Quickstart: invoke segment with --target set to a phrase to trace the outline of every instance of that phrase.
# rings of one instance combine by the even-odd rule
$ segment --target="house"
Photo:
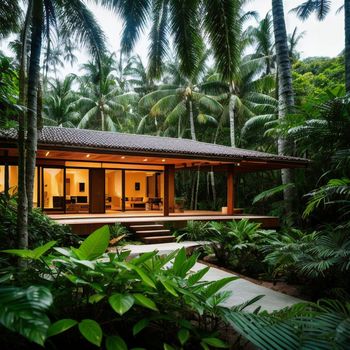
[[[306,167],[309,161],[305,159],[283,156],[182,139],[91,130],[57,127],[44,127],[39,133],[34,192],[34,206],[39,207],[57,220],[100,217],[110,218],[139,217],[160,217],[203,216],[203,212],[178,212],[175,207],[175,174],[185,169],[210,170],[227,173],[227,205],[221,212],[205,212],[206,216],[217,216],[230,218],[235,214],[234,191],[236,174],[275,169]],[[14,129],[0,130],[0,191],[13,190],[17,183],[17,131]]]

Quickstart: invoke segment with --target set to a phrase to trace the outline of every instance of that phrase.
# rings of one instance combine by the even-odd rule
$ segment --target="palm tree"
[[[77,93],[73,91],[73,84],[76,78],[74,75],[69,75],[63,79],[65,80],[55,79],[49,82],[49,88],[46,94],[44,102],[44,123],[48,125],[55,125],[69,127],[75,127],[79,119],[80,113],[75,108],[75,103],[78,98]]]
[[[297,61],[300,57],[300,53],[296,50],[297,45],[298,45],[300,40],[303,38],[306,33],[306,31],[304,31],[300,33],[298,33],[298,29],[299,28],[295,27],[292,33],[288,35],[288,36],[289,56],[292,62],[293,62]]]
[[[231,83],[224,83],[220,74],[213,74],[203,86],[206,89],[213,90],[220,94],[218,98],[221,103],[225,105],[224,112],[221,117],[225,119],[219,124],[221,127],[228,118],[230,128],[230,140],[232,148],[237,146],[236,137],[237,131],[241,129],[245,121],[259,114],[274,113],[276,106],[276,100],[272,97],[269,94],[274,86],[274,75],[261,75],[265,58],[252,59],[250,55],[241,59],[236,73]],[[218,136],[220,130],[216,131]]]
[[[133,106],[137,98],[137,94],[132,92],[124,92],[121,86],[117,82],[115,65],[114,54],[101,57],[101,63],[99,68],[92,62],[83,65],[83,69],[86,74],[80,78],[80,97],[75,104],[75,108],[78,108],[83,114],[78,124],[78,128],[84,128],[88,127],[114,131],[123,129],[122,125],[128,116],[132,117]],[[125,81],[119,81],[124,88],[125,86]]]
[[[102,4],[113,9],[124,19],[124,29],[122,35],[122,50],[128,52],[132,50],[140,34],[145,28],[148,21],[152,22],[150,34],[149,59],[150,63],[149,70],[153,77],[159,78],[162,74],[166,55],[168,51],[168,35],[172,36],[176,54],[179,58],[181,72],[186,76],[190,77],[194,68],[198,65],[204,48],[202,32],[198,29],[202,27],[207,37],[220,71],[224,77],[230,79],[235,71],[238,56],[236,52],[239,48],[240,40],[241,22],[237,21],[242,6],[247,0],[190,0],[186,1],[172,0],[161,0],[139,1],[130,0],[122,1],[98,0]]]
[[[283,5],[283,0],[272,0],[272,7],[276,55],[278,74],[278,82],[279,110],[278,114],[280,120],[285,119],[286,115],[292,112],[294,107],[294,94],[292,84],[291,64],[289,56],[288,43]],[[293,204],[293,191],[290,186],[286,186],[284,193],[284,197],[286,204],[286,210],[290,213],[292,212]],[[281,155],[288,155],[288,141],[284,138],[280,137],[278,140],[278,153]],[[292,183],[292,173],[290,169],[282,169],[281,173],[283,186],[289,183]]]
[[[311,14],[315,12],[319,21],[324,20],[331,8],[332,0],[306,0],[306,1],[292,10],[292,11],[296,12],[297,16],[303,20],[308,19]],[[345,13],[344,12],[345,26],[345,80],[346,92],[350,92],[350,0],[344,0],[344,4],[338,11],[343,9]]]
[[[6,37],[12,33],[17,33],[20,29],[20,20],[22,16],[22,12],[19,1],[7,0],[2,0],[0,4],[0,16],[1,20],[0,23],[0,39]]]
[[[205,63],[210,53],[209,51],[203,54],[199,65],[196,68],[191,77],[181,76],[181,67],[175,62],[169,62],[166,67],[168,74],[165,79],[167,84],[159,86],[157,90],[146,95],[139,101],[140,110],[145,112],[154,119],[165,117],[164,126],[177,126],[177,137],[181,137],[185,131],[184,126],[189,124],[191,137],[195,141],[197,138],[195,127],[195,117],[198,123],[208,123],[206,122],[216,123],[216,119],[222,112],[222,107],[215,97],[205,94],[201,89],[201,80],[207,67]]]
[[[59,0],[29,0],[25,19],[21,33],[21,41],[22,47],[20,61],[20,95],[19,99],[21,103],[26,103],[26,115],[22,112],[19,121],[19,187],[21,194],[19,199],[18,216],[19,247],[26,248],[28,244],[27,219],[27,207],[30,212],[33,204],[33,190],[38,128],[38,114],[41,110],[40,101],[39,85],[40,63],[44,33],[46,33],[46,38],[49,42],[52,29],[59,28],[65,35],[73,38],[87,47],[92,54],[97,58],[100,51],[104,51],[104,37],[92,14],[81,0],[63,1]],[[19,1],[13,0],[7,10],[6,19],[18,16]],[[1,13],[5,13],[4,8],[11,2],[3,1],[0,6]],[[30,51],[28,72],[26,57]],[[30,49],[26,49],[30,37]],[[25,131],[27,132],[26,142],[24,146]],[[26,206],[23,199],[26,194]],[[25,94],[24,86],[27,86]]]
[[[249,35],[251,36],[254,44],[256,43],[255,52],[251,57],[258,58],[264,58],[266,68],[264,74],[269,75],[275,67],[275,57],[273,37],[273,28],[272,17],[269,11],[264,18],[259,22],[257,27],[250,27],[248,30]]]

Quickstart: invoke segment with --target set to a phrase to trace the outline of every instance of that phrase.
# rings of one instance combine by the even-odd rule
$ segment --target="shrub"
[[[194,241],[202,241],[206,240],[209,226],[209,222],[198,221],[192,220],[194,221],[188,221],[185,228],[181,229],[177,233],[178,240],[182,240],[184,239]]]
[[[61,225],[52,220],[39,209],[38,208],[34,208],[28,219],[29,223],[28,229],[29,235],[29,247],[34,247],[42,245],[51,240],[56,240],[61,245],[68,246],[77,244],[80,238],[72,233],[70,227],[66,225]],[[0,198],[0,249],[8,249],[16,246],[17,236],[17,200],[16,196],[10,197],[1,193]]]
[[[219,305],[229,297],[229,293],[219,290],[237,277],[231,277],[212,282],[202,282],[202,278],[210,268],[207,267],[195,273],[190,271],[196,262],[197,256],[186,257],[185,248],[164,257],[157,256],[157,252],[146,253],[130,260],[129,252],[115,253],[105,253],[110,239],[108,227],[105,226],[89,236],[78,248],[53,248],[56,250],[47,254],[56,243],[54,241],[33,250],[11,250],[3,251],[30,260],[27,270],[12,277],[17,278],[14,283],[9,280],[3,284],[4,299],[0,299],[0,308],[2,324],[9,329],[19,333],[32,341],[50,348],[59,348],[76,346],[81,347],[81,336],[88,342],[98,346],[104,343],[107,349],[126,348],[126,344],[131,347],[142,347],[152,349],[165,349],[223,348],[225,344],[219,337],[217,330],[221,313],[225,308]],[[7,300],[8,284],[18,289],[15,294],[27,296],[25,300],[14,308],[2,308],[1,300]],[[26,288],[31,284],[41,289],[35,291],[35,295],[42,293],[47,296],[45,305],[33,302],[39,309],[30,313],[29,297]],[[21,313],[22,306],[28,309],[26,313]],[[14,311],[16,309],[16,317],[11,316]],[[41,326],[37,327],[40,318]]]
[[[260,230],[260,224],[245,220],[226,222],[211,222],[209,228],[209,239],[211,242],[213,251],[219,263],[233,269],[238,272],[256,275],[265,271],[265,267],[262,262],[263,258],[261,248],[267,244],[269,244],[275,240],[277,236],[276,231],[270,230]]]

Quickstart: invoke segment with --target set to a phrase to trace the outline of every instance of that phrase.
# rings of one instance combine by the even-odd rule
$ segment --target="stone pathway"
[[[222,290],[228,290],[232,291],[232,295],[224,304],[229,307],[241,304],[259,295],[263,295],[262,299],[245,309],[248,311],[254,311],[259,306],[261,306],[261,310],[272,311],[278,310],[297,303],[302,302],[302,300],[279,292],[277,292],[249,281],[243,278],[239,278],[225,286]],[[128,245],[123,248],[127,250],[131,250],[131,255],[138,255],[142,253],[158,250],[160,255],[168,254],[173,251],[183,247],[187,248],[197,246],[205,242],[193,242],[187,241],[179,243],[170,243],[146,245]],[[212,267],[209,270],[202,280],[211,281],[215,281],[227,277],[235,276],[234,274]],[[201,263],[197,263],[191,270],[195,272],[207,266]]]

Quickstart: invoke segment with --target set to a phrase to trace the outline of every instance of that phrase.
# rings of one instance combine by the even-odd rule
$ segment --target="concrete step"
[[[138,237],[155,236],[165,236],[170,234],[170,230],[164,229],[162,230],[154,230],[136,231],[135,233]]]
[[[144,224],[140,225],[131,225],[130,224],[129,229],[134,231],[138,231],[155,230],[162,229],[165,227],[161,224]]]
[[[148,244],[165,243],[175,242],[176,240],[174,236],[168,235],[170,236],[162,236],[148,237],[144,237],[141,239],[144,243]]]

